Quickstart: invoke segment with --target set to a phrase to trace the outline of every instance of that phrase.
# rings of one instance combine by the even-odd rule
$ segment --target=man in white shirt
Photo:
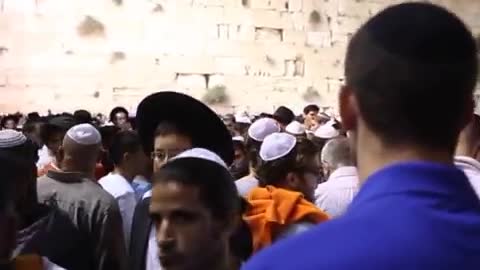
[[[321,156],[325,176],[328,180],[326,182],[319,184],[315,192],[316,204],[318,207],[326,212],[332,217],[336,217],[342,214],[348,207],[358,190],[359,181],[356,166],[355,168],[352,153],[348,139],[343,137],[330,140],[325,146],[322,151]]]
[[[460,135],[455,155],[455,165],[465,173],[477,195],[480,199],[480,162],[478,161],[478,157],[480,150],[480,116],[475,114],[472,118],[471,122],[467,126]]]
[[[134,190],[132,186],[133,179],[143,171],[145,164],[148,160],[142,148],[140,139],[136,133],[132,131],[122,131],[115,135],[109,150],[110,157],[115,165],[114,171],[108,175],[99,180],[99,184],[117,200],[120,210],[123,223],[123,229],[127,246],[129,245],[130,233],[133,216],[137,202],[137,198]]]

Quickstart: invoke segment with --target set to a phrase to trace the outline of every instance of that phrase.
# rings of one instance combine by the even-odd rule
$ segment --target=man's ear
[[[297,173],[291,172],[289,172],[286,177],[286,181],[285,184],[290,188],[294,190],[296,190],[300,187],[301,183],[301,180]]]
[[[61,167],[60,166],[63,161],[64,161],[65,155],[64,147],[62,146],[60,146],[57,152],[56,157],[57,166]]]
[[[359,112],[358,104],[355,96],[352,90],[349,86],[345,85],[340,89],[339,98],[339,110],[340,116],[342,120],[342,124],[345,130],[356,130]]]

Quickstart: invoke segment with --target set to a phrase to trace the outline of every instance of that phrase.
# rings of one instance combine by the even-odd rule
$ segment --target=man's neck
[[[134,175],[127,170],[127,169],[120,167],[115,167],[114,169],[114,173],[117,174],[118,174],[125,178],[129,183],[133,182],[133,178],[134,179],[136,175]]]
[[[449,151],[446,149],[437,150],[425,149],[424,147],[415,145],[406,145],[388,146],[384,145],[378,140],[368,140],[368,143],[364,142],[357,142],[357,165],[360,182],[362,183],[371,175],[377,171],[391,164],[410,161],[423,161],[447,164],[453,164],[453,151]]]

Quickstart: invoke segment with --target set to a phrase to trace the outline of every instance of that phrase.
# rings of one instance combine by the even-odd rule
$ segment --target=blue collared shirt
[[[464,174],[453,166],[422,162],[408,162],[395,164],[382,169],[369,177],[353,201],[346,213],[341,217],[321,224],[306,233],[279,242],[261,252],[245,265],[244,270],[279,270],[283,269],[314,270],[320,269],[339,270],[363,269],[367,270],[427,270],[480,269],[480,202]]]

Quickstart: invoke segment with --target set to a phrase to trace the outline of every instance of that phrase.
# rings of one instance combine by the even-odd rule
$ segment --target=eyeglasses
[[[159,161],[163,162],[167,161],[172,158],[185,151],[187,149],[169,149],[167,150],[157,150],[151,153],[151,158],[155,161]]]

